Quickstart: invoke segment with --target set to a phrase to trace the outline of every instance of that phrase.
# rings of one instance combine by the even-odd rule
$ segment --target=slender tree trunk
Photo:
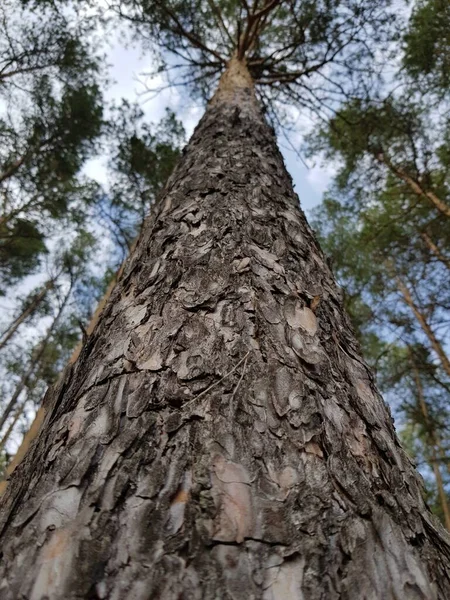
[[[46,338],[40,342],[36,350],[17,384],[9,401],[0,416],[0,431],[4,426],[13,410],[15,409],[21,394],[27,385],[32,375],[37,367],[37,362],[44,351],[46,346],[46,342],[50,334],[46,334]]]
[[[433,471],[435,476],[437,492],[438,492],[439,503],[441,508],[444,519],[445,526],[450,532],[450,510],[449,508],[448,497],[445,491],[442,475],[439,465],[439,461],[437,452],[435,444],[431,448],[431,455],[430,460]]]
[[[0,586],[4,599],[211,599],[448,599],[450,595],[450,543],[445,531],[424,506],[420,480],[398,442],[390,415],[361,359],[331,273],[299,206],[273,134],[260,112],[245,65],[233,60],[158,204],[154,208],[119,281],[77,361],[44,400],[47,412],[40,434],[15,472],[2,500]]]
[[[421,236],[427,246],[440,262],[446,266],[446,268],[450,270],[450,259],[445,256],[434,242],[426,232],[421,232]]]
[[[11,436],[18,421],[23,413],[26,403],[26,399],[17,407],[12,419],[4,435],[0,440],[0,451],[5,447]]]
[[[438,436],[430,419],[427,403],[424,394],[419,372],[416,365],[412,359],[412,365],[419,403],[419,408],[424,420],[426,430],[428,439],[428,445],[430,452],[430,461],[435,477],[439,501],[447,530],[450,530],[450,510],[447,495],[444,488],[443,480],[439,464],[438,452],[437,451],[440,445],[438,442]]]
[[[406,171],[392,162],[387,155],[381,153],[376,155],[377,160],[381,163],[386,165],[390,171],[407,184],[414,193],[420,197],[427,198],[440,213],[447,217],[450,217],[450,206],[442,200],[431,190],[427,190],[423,188],[419,181],[410,176]]]
[[[17,466],[23,459],[31,443],[38,435],[45,417],[45,412],[42,405],[38,410],[29,430],[26,433],[18,450],[8,465],[6,466],[5,473],[6,478],[8,478]],[[0,498],[6,490],[8,482],[5,480],[0,481]]]
[[[15,408],[21,394],[28,384],[31,377],[37,368],[47,346],[49,340],[61,318],[68,300],[70,296],[71,290],[69,290],[59,308],[57,313],[50,326],[47,330],[45,336],[37,346],[33,352],[30,360],[16,387],[10,400],[3,411],[0,417],[0,430],[2,429],[14,408]]]
[[[41,152],[54,140],[56,136],[52,136],[46,139],[42,139],[37,142],[35,146],[31,146],[18,158],[8,167],[2,172],[0,172],[0,184],[15,175],[17,172],[26,162],[33,154],[37,152]],[[7,218],[3,220],[10,220]],[[0,76],[0,81],[2,79]],[[0,224],[2,221],[0,219]]]
[[[398,276],[396,276],[397,285],[399,290],[402,295],[405,302],[413,313],[429,341],[431,346],[435,352],[439,359],[445,372],[450,376],[450,361],[445,351],[442,343],[436,335],[426,317],[414,301],[411,293],[404,281]]]
[[[32,298],[30,303],[14,321],[9,325],[7,330],[2,333],[0,339],[0,350],[5,347],[5,346],[12,337],[23,322],[36,311],[39,306],[46,296],[48,291],[54,286],[55,279],[51,279],[46,282],[41,290]]]

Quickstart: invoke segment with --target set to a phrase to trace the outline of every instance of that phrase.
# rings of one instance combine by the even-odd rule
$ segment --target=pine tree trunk
[[[71,285],[51,324],[48,328],[43,339],[39,343],[33,351],[28,364],[14,390],[12,397],[0,415],[0,432],[3,428],[11,413],[15,408],[23,391],[29,383],[32,376],[37,369],[46,349],[50,339],[60,321],[71,294],[72,287]]]
[[[233,61],[150,218],[98,323],[75,364],[45,399],[47,414],[40,435],[14,473],[3,500],[0,542],[3,552],[0,574],[2,599],[242,599],[287,600],[346,599],[448,599],[450,595],[450,539],[422,503],[420,480],[397,441],[389,412],[374,387],[370,372],[361,359],[332,276],[300,209],[273,135],[258,107],[245,66]]]
[[[450,509],[447,496],[444,485],[439,462],[438,451],[440,444],[439,436],[435,429],[435,425],[430,418],[428,407],[425,397],[419,371],[416,364],[412,358],[412,368],[418,396],[418,406],[419,410],[422,414],[427,438],[427,443],[430,456],[429,462],[435,476],[436,485],[438,500],[444,519],[445,526],[450,532]]]
[[[27,403],[27,399],[24,400],[16,409],[13,415],[13,417],[6,431],[0,440],[0,452],[4,449],[10,438],[21,416],[23,415],[25,407]]]
[[[417,305],[410,290],[402,279],[398,276],[396,276],[397,287],[402,296],[405,303],[411,310],[430,343],[430,345],[439,359],[446,374],[450,376],[450,360],[446,352],[444,343],[437,337],[436,332],[431,325],[429,319],[421,308],[421,307]]]
[[[0,349],[3,349],[17,331],[21,324],[37,310],[42,302],[45,298],[49,290],[54,286],[56,278],[52,278],[46,282],[40,291],[32,298],[30,303],[22,312],[8,327],[0,336]]]

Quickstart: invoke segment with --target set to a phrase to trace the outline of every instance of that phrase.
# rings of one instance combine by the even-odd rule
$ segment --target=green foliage
[[[447,0],[420,0],[414,8],[411,18],[409,28],[404,37],[405,45],[405,52],[403,63],[410,75],[416,79],[424,78],[424,83],[430,86],[435,90],[441,90],[445,93],[450,87],[450,5]]]
[[[338,161],[340,168],[335,182],[340,190],[351,190],[352,197],[359,197],[361,201],[368,198],[374,189],[376,193],[383,185],[391,187],[395,185],[401,195],[417,199],[417,192],[400,177],[400,172],[417,182],[424,191],[433,191],[445,202],[450,204],[449,121],[435,117],[434,128],[430,131],[429,124],[431,116],[429,109],[409,100],[398,100],[388,99],[382,102],[356,100],[345,105],[323,126],[309,138],[311,153],[323,152],[326,158]]]
[[[0,134],[2,141],[0,148],[0,192],[2,215],[0,219],[0,287],[2,291],[38,269],[47,250],[47,239],[60,222],[81,221],[86,218],[93,197],[79,180],[79,174],[86,160],[96,149],[97,140],[104,127],[102,100],[98,80],[98,58],[92,52],[88,36],[93,27],[89,22],[63,10],[62,4],[35,2],[31,4],[37,11],[30,11],[30,4],[12,0],[5,0],[0,7],[0,18],[3,35],[0,40]]]
[[[156,125],[145,123],[143,119],[143,113],[139,107],[124,101],[121,105],[113,109],[109,128],[109,145],[108,184],[101,192],[105,200],[97,205],[104,224],[113,232],[115,239],[122,251],[121,258],[125,256],[143,220],[169,177],[179,157],[181,147],[186,139],[183,127],[172,112],[166,111],[165,117]]]
[[[84,18],[80,18],[73,10],[65,11],[64,6],[68,2],[52,0],[33,0],[28,2],[23,0],[3,0],[0,9],[0,20],[4,34],[0,39],[0,89],[8,88],[10,93],[19,82],[24,92],[31,80],[46,74],[58,78],[66,83],[79,83],[83,80],[88,83],[98,68],[98,60],[88,43],[94,24]]]
[[[37,228],[33,223],[24,219],[18,218],[11,222],[0,222],[0,296],[5,294],[10,286],[16,281],[21,279],[26,275],[32,272],[38,267],[40,257],[46,250],[43,234]]]
[[[50,188],[55,192],[70,183],[88,157],[95,149],[96,138],[100,135],[103,123],[101,97],[97,85],[65,88],[59,98],[55,98],[50,81],[40,79],[39,89],[33,97],[35,101],[35,113],[27,116],[24,124],[30,133],[26,145],[32,152],[36,147],[36,151],[24,165],[32,172],[36,186],[40,193]],[[59,211],[57,205],[53,210],[51,198],[46,198],[46,203],[41,206],[52,215],[54,209],[56,217]]]
[[[322,110],[327,102],[332,102],[349,94],[359,94],[369,79],[377,79],[380,72],[378,58],[388,51],[388,44],[396,33],[393,27],[395,13],[390,10],[390,1],[368,0],[362,3],[351,0],[298,0],[262,3],[225,0],[214,2],[203,0],[121,0],[114,7],[115,12],[129,23],[146,48],[150,48],[158,60],[157,72],[165,71],[170,85],[187,85],[194,94],[206,98],[213,92],[219,75],[233,55],[244,57],[257,86],[261,99],[269,109],[280,113],[280,105],[296,103],[310,110]],[[356,70],[367,75],[365,82],[353,76]],[[173,71],[178,76],[172,79]]]

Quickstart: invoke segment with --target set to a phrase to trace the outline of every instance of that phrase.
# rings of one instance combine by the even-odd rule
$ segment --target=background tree
[[[112,233],[121,262],[125,259],[144,219],[148,214],[151,206],[163,187],[180,155],[180,149],[185,141],[184,128],[173,112],[167,110],[164,118],[156,125],[145,122],[143,113],[139,106],[123,101],[121,105],[113,108],[109,123],[107,144],[108,164],[108,184],[98,192],[104,197],[104,201],[98,203],[98,213],[105,228]]]
[[[93,151],[102,126],[102,102],[98,84],[98,58],[92,49],[91,39],[92,23],[71,12],[63,11],[60,3],[43,3],[38,13],[29,9],[30,4],[11,0],[6,0],[0,9],[2,33],[0,44],[0,97],[1,101],[0,130],[2,141],[0,153],[0,289],[4,294],[6,288],[38,269],[41,255],[47,251],[46,242],[50,229],[54,231],[58,225],[66,229],[82,219],[86,204],[92,196],[89,190],[85,190],[78,176],[85,161]]]
[[[424,90],[444,95],[450,87],[450,36],[449,32],[450,18],[450,8],[444,0],[418,0],[414,6],[409,27],[405,37],[406,48],[403,63],[409,75],[424,85]]]
[[[333,0],[309,1],[294,0],[259,3],[232,0],[206,2],[195,0],[184,2],[176,0],[121,0],[110,5],[113,11],[128,22],[150,52],[156,63],[155,73],[165,72],[168,86],[188,86],[194,96],[206,99],[210,97],[227,62],[235,54],[240,60],[245,56],[248,68],[256,84],[259,99],[276,124],[281,117],[289,118],[293,105],[305,111],[323,112],[330,103],[342,102],[345,97],[363,94],[370,83],[378,79],[388,43],[395,33],[391,26],[395,15],[389,8],[389,3],[373,0],[356,3],[351,0],[337,1]],[[367,71],[367,78],[354,76]]]

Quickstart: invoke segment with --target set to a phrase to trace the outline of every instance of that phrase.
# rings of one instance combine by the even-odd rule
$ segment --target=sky
[[[142,53],[139,45],[126,47],[120,40],[119,34],[114,34],[107,50],[106,63],[110,65],[108,72],[111,82],[106,92],[106,100],[118,103],[124,98],[132,102],[138,102],[145,114],[145,118],[151,122],[158,122],[164,115],[165,107],[171,108],[182,121],[189,139],[205,108],[191,99],[186,90],[179,88],[166,89],[158,94],[146,92],[145,83],[145,73],[152,71],[151,56]],[[278,144],[284,156],[287,168],[293,178],[295,190],[299,196],[302,208],[308,213],[320,203],[323,193],[328,187],[335,172],[334,167],[311,163],[306,166],[290,146],[299,147],[300,131],[310,127],[309,122],[299,114],[299,133],[295,136],[290,135],[289,142],[281,136]],[[105,159],[97,158],[88,162],[85,168],[86,174],[101,182],[105,182],[106,174],[104,163]],[[153,88],[164,82],[161,75],[160,80],[151,82]]]

